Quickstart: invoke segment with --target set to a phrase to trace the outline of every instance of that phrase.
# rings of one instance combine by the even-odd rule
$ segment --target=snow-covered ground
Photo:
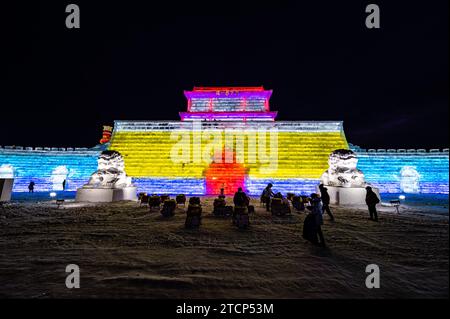
[[[408,196],[397,214],[394,207],[380,206],[380,223],[370,222],[365,207],[332,207],[337,220],[331,223],[325,215],[324,233],[328,244],[328,249],[315,247],[302,239],[301,231],[305,214],[293,213],[291,217],[273,218],[253,199],[257,212],[251,218],[251,229],[241,231],[232,226],[229,219],[217,218],[211,215],[213,197],[202,198],[204,217],[200,230],[184,230],[184,206],[179,208],[175,217],[166,220],[156,211],[150,213],[148,208],[134,203],[118,203],[98,205],[84,205],[68,201],[58,209],[54,201],[48,201],[48,194],[14,195],[15,201],[0,206],[0,297],[51,298],[94,297],[201,298],[402,298],[448,298],[449,281],[448,196]],[[81,270],[81,289],[67,289],[65,285],[65,267],[69,264],[78,264]],[[367,289],[365,285],[365,269],[368,264],[378,264],[381,272],[381,289]],[[66,194],[68,200],[74,195]]]

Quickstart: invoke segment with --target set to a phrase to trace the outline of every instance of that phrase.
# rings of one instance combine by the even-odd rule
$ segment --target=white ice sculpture
[[[358,161],[356,154],[350,150],[341,149],[333,151],[329,158],[328,162],[329,168],[322,175],[321,180],[323,184],[328,186],[345,187],[363,187],[367,186],[365,181],[363,172],[357,169],[357,165]]]
[[[97,171],[92,174],[88,183],[82,187],[84,188],[123,188],[132,186],[131,177],[127,176],[125,171],[123,158],[119,152],[115,151],[103,151],[100,155],[98,159],[98,166]]]
[[[126,200],[136,201],[136,187],[132,183],[131,178],[126,175],[123,158],[119,152],[110,150],[111,151],[103,151],[98,158],[98,166],[97,171],[92,174],[87,184],[77,190],[76,200],[83,202],[110,202]]]
[[[62,186],[63,181],[67,179],[69,172],[66,166],[62,165],[55,168],[52,172],[51,178],[52,184],[52,189],[56,191],[63,190],[63,184]]]
[[[407,193],[419,193],[420,189],[419,184],[420,175],[414,167],[410,166],[404,166],[401,171],[400,174],[400,188],[402,192]]]
[[[357,169],[358,160],[356,154],[350,150],[340,149],[332,152],[328,159],[329,169],[322,174],[321,181],[326,187],[330,196],[330,204],[347,205],[364,205],[367,192],[366,187],[369,186],[365,181],[363,172]],[[380,198],[379,191],[376,187],[372,187],[372,189]]]
[[[2,164],[0,167],[0,178],[9,179],[14,178],[14,168],[12,165],[6,164]]]

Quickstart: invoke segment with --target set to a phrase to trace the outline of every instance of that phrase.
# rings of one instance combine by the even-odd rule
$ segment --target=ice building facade
[[[351,149],[358,154],[359,162],[358,167],[364,172],[367,181],[379,187],[381,192],[398,193],[434,193],[449,194],[449,150],[364,150],[347,142],[341,121],[276,121],[277,112],[271,110],[270,99],[272,92],[261,87],[217,87],[212,88],[197,88],[184,92],[187,102],[187,110],[180,113],[180,120],[168,121],[116,121],[112,131],[104,131],[102,145],[89,149],[0,148],[0,176],[15,176],[14,192],[28,191],[27,186],[32,179],[36,184],[36,191],[49,191],[62,189],[62,180],[67,179],[68,190],[74,190],[87,182],[97,166],[97,158],[101,151],[107,149],[120,152],[124,158],[126,173],[133,178],[133,184],[142,192],[162,194],[175,194],[182,193],[194,195],[217,194],[222,190],[228,194],[233,193],[237,187],[242,187],[252,195],[258,195],[270,181],[276,191],[308,194],[315,190],[322,174],[328,167],[328,157],[335,149]]]

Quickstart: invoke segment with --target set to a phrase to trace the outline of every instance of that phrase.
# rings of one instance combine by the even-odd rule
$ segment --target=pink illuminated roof
[[[274,121],[277,115],[276,110],[275,112],[271,111],[272,112],[179,112],[182,121],[189,121],[200,120],[215,121],[213,120],[222,121],[245,121],[249,120],[254,121]]]
[[[265,99],[269,100],[271,96],[273,90],[266,90],[262,87],[196,87],[191,91],[184,91],[185,96],[188,100],[194,98],[200,99],[213,98],[251,98],[255,99],[258,98]]]
[[[269,100],[272,94],[272,90],[265,90],[263,86],[253,87],[228,87],[196,87],[191,91],[183,91],[188,101],[187,112],[180,113],[181,119],[184,120],[201,119],[208,120],[239,120],[243,119],[248,120],[274,120],[276,116],[276,112],[270,112]]]
[[[193,91],[195,92],[199,92],[213,91],[218,92],[216,91],[222,92],[229,91],[244,92],[257,92],[264,91],[263,85],[258,87],[194,87]]]

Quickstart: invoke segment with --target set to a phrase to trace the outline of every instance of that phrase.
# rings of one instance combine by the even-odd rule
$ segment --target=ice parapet
[[[358,160],[356,155],[353,151],[344,149],[339,149],[332,152],[328,159],[329,168],[321,175],[321,180],[324,185],[340,187],[350,187],[357,188],[366,186],[363,172],[357,169]]]

